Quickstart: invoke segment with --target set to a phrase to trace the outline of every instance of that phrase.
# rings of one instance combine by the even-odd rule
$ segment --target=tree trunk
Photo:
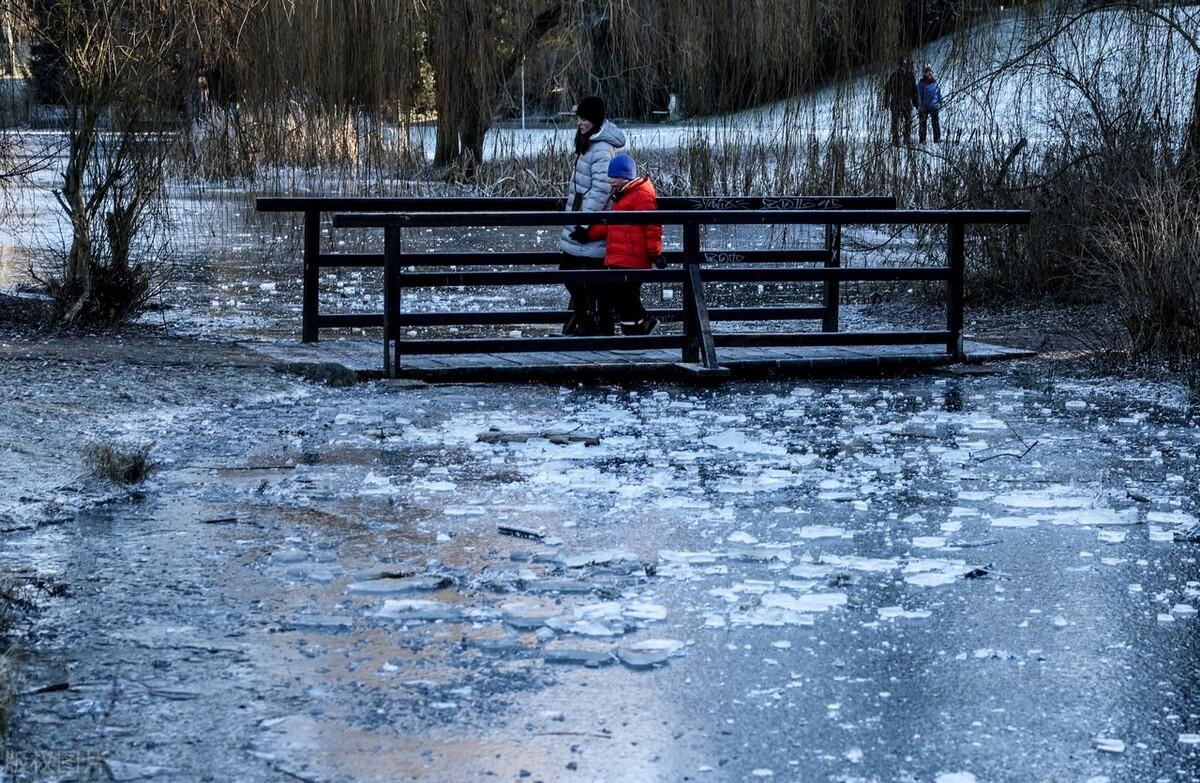
[[[460,136],[461,140],[461,148],[460,152],[464,161],[464,174],[468,177],[473,177],[476,172],[478,165],[482,163],[483,159],[486,134],[490,128],[492,120],[490,113],[486,115],[481,112],[474,112],[472,116],[465,118],[461,126]]]
[[[436,76],[435,93],[435,109],[437,114],[436,141],[434,164],[440,166],[449,164],[458,159],[460,153],[458,119],[453,109],[452,88],[446,83],[448,79],[442,72]]]
[[[17,60],[15,42],[15,36],[13,28],[13,14],[10,8],[11,0],[0,2],[0,75],[17,75]]]
[[[92,296],[92,261],[90,227],[91,219],[84,193],[84,181],[95,143],[97,116],[91,109],[76,106],[70,109],[72,122],[68,137],[68,158],[64,171],[60,203],[68,214],[72,230],[72,241],[66,257],[60,302],[64,302],[63,311],[64,319],[68,321],[76,320],[87,306]]]
[[[517,73],[524,52],[547,35],[562,20],[562,3],[553,2],[534,18],[519,40],[510,42],[511,52],[502,60],[493,28],[489,27],[495,20],[489,16],[481,17],[471,2],[442,0],[429,5],[433,21],[426,43],[426,55],[435,72],[435,108],[438,116],[434,165],[448,165],[469,156],[471,160],[466,164],[469,175],[482,159],[487,131],[492,127],[494,108],[498,91]],[[478,45],[477,36],[486,39],[492,48],[481,60],[472,60],[472,47]]]
[[[1197,74],[1191,114],[1181,159],[1181,169],[1195,191],[1200,192],[1200,69]]]

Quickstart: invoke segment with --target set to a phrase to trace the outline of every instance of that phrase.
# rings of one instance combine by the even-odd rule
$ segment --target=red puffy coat
[[[589,236],[594,240],[607,239],[605,266],[636,269],[648,269],[652,267],[651,259],[662,255],[662,225],[594,225],[589,228]],[[630,181],[622,188],[613,192],[610,198],[609,208],[613,211],[651,211],[656,209],[656,191],[648,178],[642,177]]]

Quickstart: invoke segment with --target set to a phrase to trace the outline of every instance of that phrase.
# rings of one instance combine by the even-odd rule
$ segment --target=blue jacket
[[[918,82],[919,109],[925,111],[936,111],[940,110],[942,99],[940,83],[936,81],[930,83],[926,82],[923,79]]]

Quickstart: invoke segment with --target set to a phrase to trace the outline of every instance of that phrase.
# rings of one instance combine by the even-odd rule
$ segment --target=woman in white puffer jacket
[[[599,97],[592,96],[584,99],[577,104],[577,133],[575,137],[576,155],[571,189],[566,200],[566,211],[604,211],[612,188],[607,173],[610,161],[626,143],[625,133],[605,118],[605,105]],[[606,248],[605,241],[588,241],[586,227],[566,227],[562,231],[559,248],[567,256],[559,268],[566,270],[603,269]],[[598,303],[592,289],[584,284],[571,283],[566,286],[571,296],[572,317],[563,328],[563,333],[570,335],[596,334]]]

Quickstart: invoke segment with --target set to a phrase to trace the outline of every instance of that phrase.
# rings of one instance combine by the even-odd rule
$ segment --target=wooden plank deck
[[[679,350],[670,349],[620,351],[569,351],[530,353],[404,356],[397,377],[435,382],[475,381],[576,380],[603,378],[637,380],[696,380],[694,367],[681,365]],[[718,353],[721,366],[730,371],[723,379],[780,376],[847,376],[897,373],[955,364],[942,347],[916,345],[788,348],[721,348]],[[284,363],[338,363],[367,377],[381,377],[382,341],[362,339],[333,340],[310,343],[295,342],[245,343],[245,347]],[[965,363],[974,364],[1035,356],[1034,352],[970,340],[964,340]],[[564,348],[568,347],[570,338],[564,338]]]

